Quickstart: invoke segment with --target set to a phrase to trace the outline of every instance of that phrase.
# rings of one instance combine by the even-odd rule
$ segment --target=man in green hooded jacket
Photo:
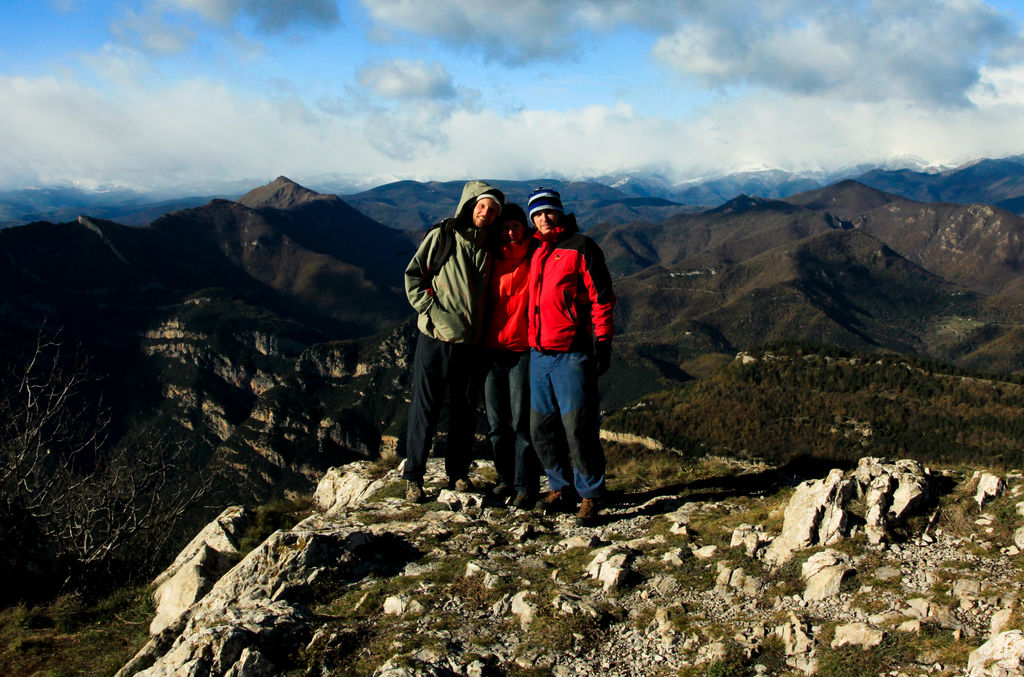
[[[475,426],[477,350],[481,332],[490,261],[486,244],[489,228],[497,218],[505,201],[502,192],[483,181],[466,182],[453,219],[447,219],[428,231],[405,271],[405,286],[408,299],[418,314],[418,336],[413,366],[412,393],[406,439],[406,461],[403,475],[407,482],[406,500],[417,502],[424,501],[423,480],[427,456],[437,424],[444,395],[448,393],[450,410],[448,444],[445,467],[451,489],[468,490],[472,488],[468,475]]]

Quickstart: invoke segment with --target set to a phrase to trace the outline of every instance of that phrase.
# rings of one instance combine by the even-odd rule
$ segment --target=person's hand
[[[610,366],[611,354],[611,340],[598,340],[596,344],[595,357],[595,362],[596,372],[598,376],[602,375],[607,371]]]

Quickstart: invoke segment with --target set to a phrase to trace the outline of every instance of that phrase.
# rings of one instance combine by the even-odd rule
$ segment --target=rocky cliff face
[[[614,675],[685,674],[928,674],[1013,675],[1024,669],[1024,641],[1018,589],[1024,533],[1021,475],[959,474],[928,469],[915,462],[865,458],[851,473],[838,470],[774,494],[758,489],[710,494],[708,475],[724,464],[702,466],[689,487],[614,496],[597,528],[580,528],[570,516],[519,510],[480,494],[439,490],[441,467],[431,460],[427,482],[431,503],[411,507],[395,496],[402,488],[397,471],[359,462],[327,473],[314,497],[318,510],[290,531],[276,533],[227,572],[198,575],[234,546],[226,535],[240,515],[227,512],[180,556],[156,593],[161,600],[160,633],[120,674],[163,675],[364,674],[384,675],[591,674]],[[772,474],[772,469],[732,466],[725,474]],[[483,463],[476,479],[494,472]]]
[[[304,344],[301,333],[288,333],[287,328],[252,325],[235,328],[220,326],[213,330],[204,329],[203,318],[176,312],[167,321],[145,332],[141,350],[159,366],[163,390],[162,415],[184,428],[212,450],[211,467],[223,477],[222,497],[227,501],[250,500],[261,501],[287,490],[308,493],[328,467],[354,460],[378,458],[383,431],[393,424],[408,394],[408,368],[416,329],[410,324],[365,340]]]

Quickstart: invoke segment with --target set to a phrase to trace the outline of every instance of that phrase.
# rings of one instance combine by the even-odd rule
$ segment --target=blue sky
[[[904,156],[938,166],[1024,153],[1024,42],[1021,2],[961,0],[778,0],[722,2],[718,0],[375,0],[4,0],[0,31],[0,189],[71,183],[86,188],[197,189],[235,180],[257,185],[283,174],[308,185],[343,182],[367,186],[397,179],[578,177],[646,170],[680,181],[761,166],[811,172]]]

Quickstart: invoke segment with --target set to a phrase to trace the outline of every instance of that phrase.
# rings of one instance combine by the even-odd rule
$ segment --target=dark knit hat
[[[535,214],[541,211],[550,210],[565,214],[558,191],[551,189],[539,188],[529,195],[528,206],[529,216],[531,223]]]
[[[528,220],[524,211],[517,203],[506,203],[500,216],[502,222],[514,221],[523,223],[528,229],[532,229],[532,223]]]

